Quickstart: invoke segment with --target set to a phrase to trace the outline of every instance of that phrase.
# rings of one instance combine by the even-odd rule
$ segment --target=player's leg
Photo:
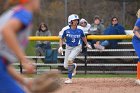
[[[68,76],[69,80],[65,81],[65,83],[72,83],[72,75],[74,71],[76,75],[76,69],[77,65],[76,67],[75,63],[73,63],[74,60],[80,52],[81,50],[81,46],[76,46],[78,47],[73,48],[69,56],[68,57]]]
[[[70,57],[73,58],[73,61],[81,51],[82,47],[81,45],[76,47],[75,47],[71,53]],[[78,64],[74,63],[73,62],[74,68],[72,75],[73,76],[77,75],[76,74],[77,65]]]
[[[71,52],[72,48],[73,47],[66,46],[65,54],[64,63],[64,68],[67,69],[68,69],[68,58]]]
[[[15,80],[10,76],[7,70],[7,67],[5,63],[4,65],[4,62],[2,58],[0,58],[0,93],[25,93]]]
[[[135,50],[137,55],[138,55],[139,59],[138,63],[137,64],[137,78],[136,83],[140,85],[140,42],[138,42],[134,40],[133,41],[133,46]]]
[[[139,86],[140,84],[140,58],[139,61],[137,64],[137,78],[136,82]]]

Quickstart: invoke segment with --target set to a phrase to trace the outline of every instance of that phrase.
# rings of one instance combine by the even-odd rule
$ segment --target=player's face
[[[72,26],[77,26],[78,24],[78,20],[73,20],[72,22]]]

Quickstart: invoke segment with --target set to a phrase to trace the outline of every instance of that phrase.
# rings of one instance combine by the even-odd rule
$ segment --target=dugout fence
[[[138,57],[135,54],[135,52],[132,46],[132,43],[128,41],[130,41],[132,39],[133,35],[112,35],[100,36],[91,35],[87,36],[88,40],[115,40],[113,39],[129,40],[127,41],[118,43],[119,47],[118,49],[106,49],[102,51],[97,50],[95,49],[91,50],[87,50],[87,55],[80,54],[76,59],[76,60],[78,63],[79,69],[78,67],[78,72],[81,73],[86,73],[84,74],[91,73],[135,73],[136,69],[136,61]],[[63,69],[63,63],[64,56],[60,56],[59,54],[58,58],[60,62],[51,64],[37,63],[37,67],[43,67],[49,66],[50,68],[50,69],[55,66],[59,68],[62,72],[63,73],[65,73],[68,72]],[[53,45],[54,44],[58,45],[59,37],[57,36],[41,37],[37,37],[31,36],[33,37],[29,37],[29,40],[34,41],[42,40],[51,41]],[[46,58],[43,56],[27,56],[27,58],[32,58],[30,59],[39,58]],[[46,71],[46,69],[42,69],[38,68],[38,70],[36,71],[41,72]],[[16,63],[13,65],[18,66],[21,64]],[[108,53],[112,53],[114,55],[109,55]],[[22,71],[21,68],[20,71]],[[19,70],[18,68],[17,70]],[[112,61],[109,61],[110,60]]]

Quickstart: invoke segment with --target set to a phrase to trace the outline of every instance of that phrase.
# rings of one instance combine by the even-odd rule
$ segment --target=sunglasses
[[[86,22],[81,22],[83,23],[79,23],[82,24],[86,24]]]

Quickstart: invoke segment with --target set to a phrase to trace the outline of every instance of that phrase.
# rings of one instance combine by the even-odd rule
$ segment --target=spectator
[[[36,56],[44,56],[45,54],[45,50],[47,49],[51,49],[51,45],[49,41],[37,41],[36,44]],[[37,32],[36,31],[36,36],[51,36],[51,33],[48,29],[47,25],[45,23],[41,23]]]
[[[99,16],[95,16],[94,19],[93,24],[91,24],[91,26],[89,30],[89,34],[94,35],[102,35],[105,29],[104,25],[101,23],[101,20]],[[95,40],[90,40],[89,42],[91,43],[92,47],[93,48],[94,48],[94,44],[97,42],[100,42]]]
[[[104,32],[104,35],[125,35],[126,33],[125,32],[125,28],[121,25],[118,23],[118,18],[117,17],[113,17],[111,20],[111,25],[109,26],[108,27]],[[116,48],[118,43],[119,42],[122,40],[106,40],[104,41],[100,42],[102,43],[98,42],[95,44],[94,45],[95,48],[101,50],[102,50],[109,46],[111,48]]]
[[[91,26],[86,20],[82,18],[80,21],[80,26],[82,27],[85,34],[88,34],[89,30]]]
[[[89,34],[96,35],[102,35],[104,30],[105,30],[105,27],[104,26],[101,22],[101,20],[99,16],[95,16],[94,18],[94,22],[95,23],[91,24],[91,26],[89,30]]]

